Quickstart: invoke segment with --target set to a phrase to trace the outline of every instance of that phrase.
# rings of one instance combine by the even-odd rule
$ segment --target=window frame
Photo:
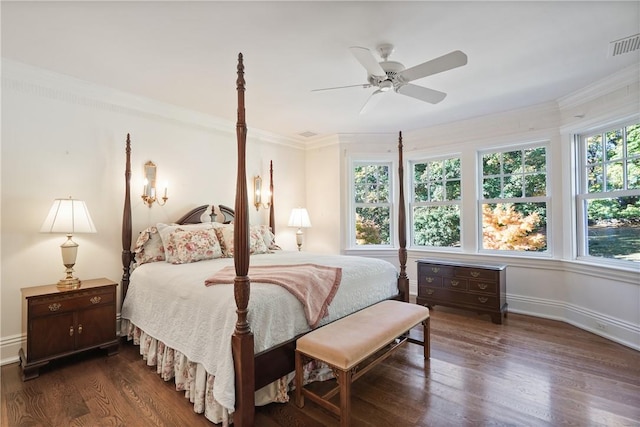
[[[354,156],[348,159],[348,194],[349,216],[347,222],[347,229],[346,246],[348,250],[370,250],[391,249],[396,247],[397,225],[397,220],[395,216],[396,210],[396,190],[398,178],[397,175],[397,166],[396,162],[386,157]],[[355,201],[355,168],[359,166],[387,166],[389,169],[389,201],[386,203],[359,203]],[[389,207],[389,244],[358,245],[356,239],[356,209],[359,207]]]
[[[408,171],[405,175],[409,185],[407,208],[409,235],[408,247],[412,250],[416,250],[452,252],[463,252],[463,247],[462,240],[463,234],[463,199],[464,195],[463,188],[463,159],[461,153],[448,153],[446,154],[413,158],[407,161]],[[455,159],[459,161],[460,166],[459,171],[460,193],[460,197],[455,200],[427,201],[415,202],[415,191],[414,168],[416,164],[420,164],[441,161],[451,160]],[[419,245],[415,244],[414,207],[427,207],[450,206],[458,206],[459,220],[460,242],[459,246],[445,246]],[[442,180],[446,183],[446,178]]]
[[[477,202],[476,206],[477,212],[476,220],[477,242],[477,249],[478,253],[506,256],[541,258],[548,258],[553,256],[552,195],[551,143],[550,139],[545,139],[477,150],[477,172],[476,176],[477,184]],[[529,251],[507,250],[484,248],[483,229],[483,204],[522,204],[524,203],[546,203],[546,249],[542,251]],[[528,196],[484,199],[484,180],[483,159],[486,154],[503,153],[517,151],[522,151],[536,148],[545,148],[545,196]],[[505,186],[501,185],[501,193]],[[505,173],[499,174],[502,178]]]
[[[587,203],[591,200],[595,200],[633,196],[640,196],[640,189],[628,189],[603,191],[590,193],[588,187],[588,177],[586,171],[588,167],[587,160],[587,139],[596,135],[602,135],[612,131],[634,125],[640,124],[640,116],[625,119],[591,128],[583,131],[579,131],[574,134],[575,162],[576,166],[574,175],[575,183],[575,199],[574,203],[575,215],[576,250],[574,254],[576,260],[603,265],[622,267],[631,267],[637,265],[636,261],[621,260],[590,255],[588,243],[588,214]],[[626,162],[629,158],[627,151],[627,140],[625,136],[623,149],[626,154],[620,159],[626,166]],[[606,169],[607,165],[606,153],[602,159],[603,175],[605,179],[607,175]],[[627,170],[623,167],[623,186],[628,186]],[[606,178],[604,183],[606,187]]]

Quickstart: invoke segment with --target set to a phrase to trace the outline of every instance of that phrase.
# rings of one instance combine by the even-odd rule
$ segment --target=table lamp
[[[78,278],[73,276],[73,268],[76,262],[78,248],[78,244],[72,240],[73,233],[95,233],[96,229],[93,223],[88,210],[84,201],[72,199],[70,196],[68,199],[55,199],[47,217],[44,222],[40,231],[47,233],[66,233],[67,239],[61,246],[63,262],[66,268],[66,277],[62,279],[57,283],[57,287],[61,289],[76,289],[80,287],[81,282]]]

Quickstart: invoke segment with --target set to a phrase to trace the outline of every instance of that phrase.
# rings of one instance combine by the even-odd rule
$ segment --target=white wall
[[[66,240],[63,235],[38,233],[54,198],[71,196],[86,201],[98,232],[94,234],[77,235],[73,238],[80,245],[75,271],[81,279],[106,277],[119,282],[122,274],[121,255],[121,223],[124,193],[125,141],[127,133],[132,133],[132,205],[134,233],[153,223],[174,221],[191,208],[208,202],[234,207],[237,163],[235,124],[98,86],[10,61],[2,60],[2,134],[1,297],[0,362],[5,363],[15,361],[23,339],[21,328],[21,288],[52,283],[65,276],[59,246]],[[276,223],[277,241],[284,249],[295,249],[294,232],[286,227],[292,201],[289,195],[298,195],[301,204],[305,201],[304,151],[298,143],[253,129],[248,122],[247,163],[247,185],[251,188],[253,175],[261,174],[268,186],[269,160],[273,160],[276,195]],[[146,207],[141,200],[143,164],[150,159],[158,165],[158,183],[169,182],[169,199],[165,206]],[[268,210],[250,208],[250,222],[267,223]],[[220,89],[235,92],[235,81]]]
[[[303,246],[304,250],[320,253],[336,253],[340,252],[341,194],[341,169],[340,154],[337,135],[314,143],[306,152],[305,172],[306,176],[306,206],[308,210],[312,227],[305,231]]]

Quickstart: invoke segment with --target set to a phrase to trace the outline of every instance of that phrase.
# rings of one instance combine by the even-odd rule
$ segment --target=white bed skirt
[[[226,427],[233,422],[231,413],[216,401],[213,392],[215,377],[207,372],[202,364],[190,361],[185,355],[149,335],[126,319],[122,319],[121,328],[121,335],[126,336],[129,341],[133,340],[133,344],[139,346],[139,351],[148,366],[155,366],[157,374],[165,381],[174,380],[177,391],[184,391],[185,397],[193,404],[194,412],[202,414],[212,422]],[[256,405],[260,406],[275,402],[284,403],[289,401],[288,391],[293,384],[294,372],[256,391],[255,399]],[[325,365],[320,366],[313,362],[305,367],[305,384],[315,381],[322,381],[333,378],[333,372]]]

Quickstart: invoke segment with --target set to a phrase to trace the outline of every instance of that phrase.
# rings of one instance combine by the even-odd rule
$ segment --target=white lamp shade
[[[309,216],[307,210],[304,208],[294,208],[291,213],[288,224],[289,227],[307,228],[311,227]]]
[[[97,231],[94,225],[88,210],[84,201],[70,199],[55,199],[53,204],[41,228],[40,232],[51,233],[64,233],[68,234],[83,233],[94,233]]]

